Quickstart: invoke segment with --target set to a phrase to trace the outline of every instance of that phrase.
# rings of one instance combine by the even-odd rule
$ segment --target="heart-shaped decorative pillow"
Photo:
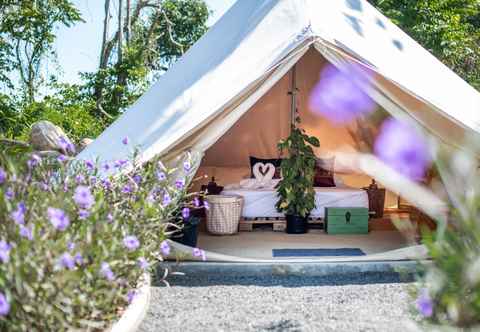
[[[263,164],[265,163],[256,163],[253,168],[253,173],[256,180],[262,182],[269,181],[273,179],[275,172],[275,166],[271,163]]]

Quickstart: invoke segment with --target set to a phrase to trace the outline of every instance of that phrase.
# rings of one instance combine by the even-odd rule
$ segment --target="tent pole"
[[[296,66],[295,64],[292,68],[292,72],[291,91],[288,92],[291,96],[291,128],[295,125],[296,121],[297,111],[296,99],[298,91],[299,91],[296,84]]]

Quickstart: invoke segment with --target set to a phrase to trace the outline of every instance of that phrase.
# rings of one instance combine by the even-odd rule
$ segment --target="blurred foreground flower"
[[[347,123],[362,115],[368,114],[376,110],[377,106],[375,102],[361,89],[360,85],[369,86],[368,73],[358,65],[349,64],[342,72],[333,65],[327,65],[322,71],[320,75],[320,80],[314,88],[310,97],[309,104],[310,109],[314,112],[325,117],[335,124],[342,124]]]
[[[381,128],[374,147],[375,154],[383,161],[391,167],[403,175],[413,180],[421,180],[424,176],[431,162],[428,145],[424,137],[414,128],[406,123],[391,118],[384,121]]]
[[[4,294],[0,292],[0,316],[5,316],[9,313],[10,309],[10,305],[6,298]]]
[[[416,301],[416,305],[417,309],[422,316],[427,317],[431,317],[433,313],[433,302],[428,293],[428,290],[424,289],[422,289]]]

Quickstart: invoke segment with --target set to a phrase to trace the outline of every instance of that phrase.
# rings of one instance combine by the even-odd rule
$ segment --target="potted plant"
[[[290,136],[286,140],[281,140],[278,144],[278,148],[282,154],[287,152],[287,158],[283,159],[281,165],[282,178],[277,188],[279,199],[276,205],[277,211],[285,213],[287,223],[286,232],[290,234],[297,234],[306,233],[308,224],[307,221],[310,212],[315,206],[314,176],[315,170],[316,158],[312,147],[319,147],[320,143],[316,137],[308,136],[305,131],[297,126],[301,120],[297,117],[296,122],[292,127]]]

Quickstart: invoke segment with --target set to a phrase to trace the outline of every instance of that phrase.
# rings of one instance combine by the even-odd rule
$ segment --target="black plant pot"
[[[303,234],[308,232],[308,219],[309,218],[296,215],[286,215],[286,233],[291,234]]]
[[[200,222],[200,219],[196,217],[190,217],[185,223],[181,233],[180,236],[181,237],[173,238],[174,242],[175,241],[182,244],[187,245],[185,246],[196,247],[197,246],[198,232],[198,226]]]

